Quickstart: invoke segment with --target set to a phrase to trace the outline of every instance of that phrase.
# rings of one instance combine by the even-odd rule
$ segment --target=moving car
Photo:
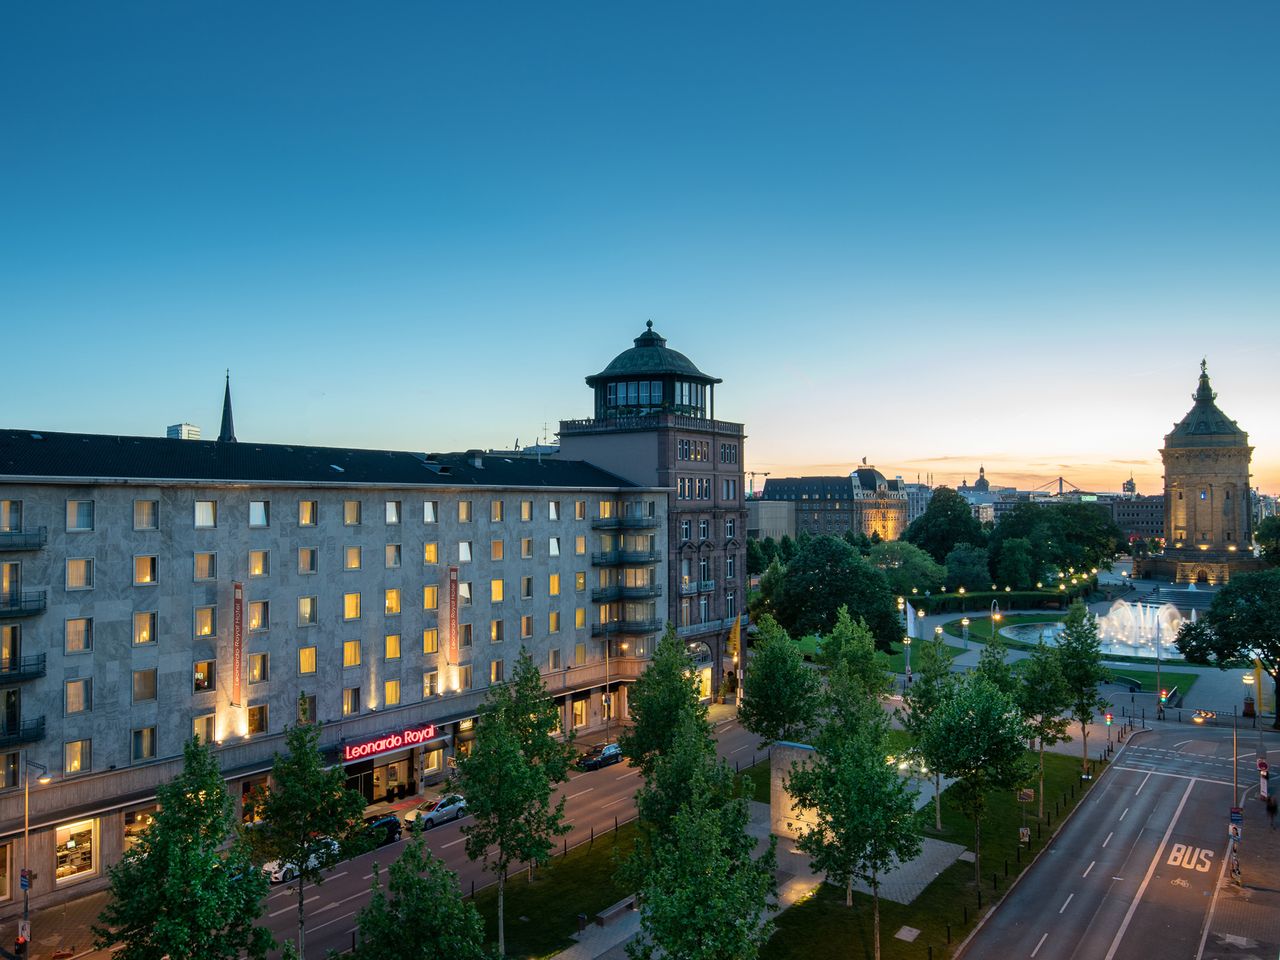
[[[332,865],[338,858],[339,844],[331,838],[320,838],[316,843],[307,861],[308,869]],[[299,870],[295,864],[276,860],[264,864],[263,869],[268,875],[271,883],[284,883],[296,879]]]
[[[415,808],[407,812],[404,817],[406,825],[420,820],[422,828],[427,829],[449,820],[456,820],[466,813],[466,799],[459,794],[448,794],[443,796],[426,800]]]
[[[596,745],[578,759],[577,766],[582,770],[595,770],[622,761],[623,757],[620,747],[617,743],[605,743]]]
[[[384,814],[365,818],[364,823],[363,833],[373,841],[375,847],[380,847],[398,841],[401,837],[402,829],[400,821],[394,813]]]

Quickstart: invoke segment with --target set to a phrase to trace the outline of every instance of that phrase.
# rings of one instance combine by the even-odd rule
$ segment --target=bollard
[[[588,918],[586,913],[580,913],[577,916],[578,930],[579,934],[585,932]]]
[[[357,934],[354,928],[351,933],[351,950],[353,953],[356,949],[356,938]]]
[[[593,845],[594,839],[594,825],[589,829],[591,830],[590,835],[590,839],[589,843]]]
[[[928,945],[928,960],[932,960],[933,952],[932,945]]]
[[[563,842],[563,855],[567,855],[567,835]]]

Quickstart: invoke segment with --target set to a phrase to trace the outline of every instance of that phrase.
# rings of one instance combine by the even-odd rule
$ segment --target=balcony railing
[[[608,602],[618,600],[638,600],[655,598],[662,595],[662,586],[656,585],[632,586],[615,585],[592,589],[592,599],[596,602]]]
[[[609,551],[605,552],[592,554],[592,564],[596,566],[637,565],[657,562],[660,558],[660,554],[656,551]]]
[[[0,531],[0,551],[23,551],[38,550],[46,545],[48,537],[47,527],[39,527],[25,530],[13,531]]]
[[[682,582],[679,586],[679,592],[681,596],[692,596],[697,594],[698,590],[698,581],[689,581],[687,582]]]
[[[4,747],[41,740],[45,734],[45,720],[42,716],[34,719],[22,720],[17,725],[0,727],[0,747]]]
[[[597,623],[592,626],[592,637],[620,635],[646,635],[658,632],[662,627],[663,621],[656,619],[649,619],[645,620],[625,620],[611,621],[603,624]]]
[[[0,617],[19,617],[35,615],[44,611],[46,606],[46,591],[28,591],[0,594]]]
[[[626,529],[653,529],[658,527],[660,523],[658,517],[642,516],[614,516],[616,517],[597,518],[592,521],[592,528],[597,529],[607,530]]]
[[[709,579],[707,580],[700,580],[698,584],[698,591],[701,593],[710,593],[715,591],[715,581]]]
[[[20,658],[0,659],[0,683],[16,682],[40,678],[46,674],[46,654],[42,653]]]
[[[589,434],[604,431],[638,431],[669,427],[706,431],[738,437],[743,436],[743,424],[721,421],[677,413],[649,413],[600,418],[560,421],[560,437],[577,434]]]

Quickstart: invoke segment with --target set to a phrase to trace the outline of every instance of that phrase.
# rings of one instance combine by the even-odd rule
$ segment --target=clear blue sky
[[[747,423],[749,470],[842,470],[863,456],[892,472],[931,468],[950,480],[986,462],[995,479],[1058,475],[1114,488],[1133,466],[1144,489],[1155,488],[1160,438],[1187,408],[1204,353],[1224,408],[1252,433],[1259,481],[1279,489],[1280,219],[1280,5],[1273,3],[1020,3],[122,3],[8,4],[0,12],[0,312],[6,384],[2,425],[151,435],[184,418],[216,432],[223,368],[231,367],[242,439],[441,449],[526,443],[555,420],[590,413],[583,376],[599,370],[652,320],[672,345],[724,380],[716,412]]]

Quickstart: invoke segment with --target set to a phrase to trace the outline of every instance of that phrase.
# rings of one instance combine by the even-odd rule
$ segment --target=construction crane
[[[757,475],[767,478],[770,474],[770,472],[762,471],[748,471],[747,473],[750,479],[749,497],[754,497],[754,480]]]

